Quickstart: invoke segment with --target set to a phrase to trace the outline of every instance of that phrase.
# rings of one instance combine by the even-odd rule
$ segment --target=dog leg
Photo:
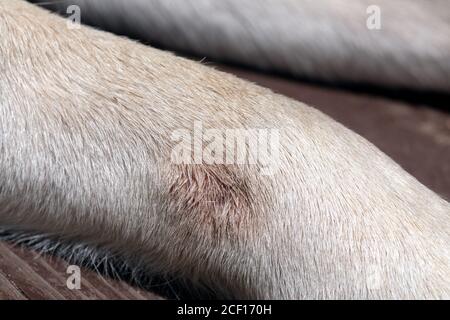
[[[90,28],[69,29],[65,20],[23,1],[0,0],[0,225],[55,234],[96,244],[122,254],[129,259],[144,261],[148,269],[187,278],[237,298],[441,298],[449,296],[449,205],[414,179],[367,141],[314,109],[232,76],[158,50]],[[261,128],[279,134],[279,140],[270,140],[275,156],[271,161],[232,163],[200,159],[199,163],[179,162],[173,150],[194,146],[194,159],[198,153],[198,139],[179,141],[196,128],[202,132],[213,128],[220,136],[231,128],[246,129],[252,142]],[[226,145],[227,152],[234,148]]]
[[[68,0],[56,2],[50,7],[65,14],[69,5],[80,5],[82,21],[116,33],[124,33],[163,47],[219,60],[243,64],[260,69],[285,73],[298,77],[333,82],[376,85],[384,87],[429,90],[450,92],[450,3],[446,0],[377,0],[257,0],[199,0],[195,1],[171,0]],[[371,20],[380,22],[372,27]]]

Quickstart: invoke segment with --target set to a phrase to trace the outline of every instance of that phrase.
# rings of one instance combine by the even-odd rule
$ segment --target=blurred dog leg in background
[[[127,35],[164,48],[207,57],[218,61],[233,62],[269,71],[273,71],[298,77],[330,82],[366,84],[392,88],[415,89],[444,92],[450,92],[450,2],[446,0],[380,0],[376,1],[368,0],[207,0],[186,1],[181,0],[62,0],[50,5],[48,0],[41,5],[65,14],[69,4],[80,5],[82,22],[116,33]],[[373,30],[370,25],[372,18],[379,18],[379,26]],[[372,16],[379,13],[379,17]]]

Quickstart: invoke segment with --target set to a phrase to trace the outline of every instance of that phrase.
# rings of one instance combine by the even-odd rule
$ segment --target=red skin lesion
[[[169,196],[172,200],[176,210],[185,218],[192,219],[192,223],[203,226],[206,232],[211,232],[211,235],[216,236],[232,237],[238,233],[254,224],[256,213],[252,204],[255,200],[256,196],[250,186],[250,182],[245,172],[240,170],[234,165],[175,165],[176,170],[176,174],[169,187]]]

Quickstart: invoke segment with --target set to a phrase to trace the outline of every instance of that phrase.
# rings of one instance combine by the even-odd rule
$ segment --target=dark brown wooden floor
[[[278,92],[310,104],[321,110],[368,139],[399,163],[420,181],[444,197],[450,200],[450,114],[442,110],[432,108],[426,103],[405,103],[401,101],[370,95],[323,87],[256,73],[241,69],[226,67],[225,70],[235,73],[242,77],[269,87]],[[30,250],[12,247],[8,244],[0,242],[0,299],[159,299],[156,295],[136,289],[124,283],[103,278],[90,270],[82,270],[81,290],[69,290],[66,286],[66,270],[68,264],[60,259],[40,256]]]
[[[8,244],[0,242],[0,299],[137,299],[141,300],[146,299],[159,299],[159,297],[151,293],[133,287],[123,282],[107,279],[96,273],[90,270],[84,269],[81,270],[81,286],[80,290],[71,290],[67,288],[66,281],[69,276],[66,272],[69,263],[56,258],[47,256],[40,256],[36,253],[25,248],[14,247]]]

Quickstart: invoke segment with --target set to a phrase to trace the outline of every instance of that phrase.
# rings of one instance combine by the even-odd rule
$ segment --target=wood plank
[[[161,299],[160,297],[152,293],[139,289],[133,287],[122,281],[106,278],[86,268],[81,268],[81,290],[71,290],[66,287],[67,276],[66,271],[69,264],[63,260],[58,258],[45,255],[41,255],[27,248],[21,247],[15,247],[9,244],[0,242],[0,299],[72,299],[76,300],[93,299],[107,300],[112,299],[133,299],[146,300]]]
[[[10,250],[5,244],[0,242],[0,271],[15,287],[19,288],[28,299],[64,299],[64,296],[31,268],[29,262],[23,260]]]
[[[26,300],[26,298],[18,288],[12,283],[2,274],[0,272],[0,300]]]

